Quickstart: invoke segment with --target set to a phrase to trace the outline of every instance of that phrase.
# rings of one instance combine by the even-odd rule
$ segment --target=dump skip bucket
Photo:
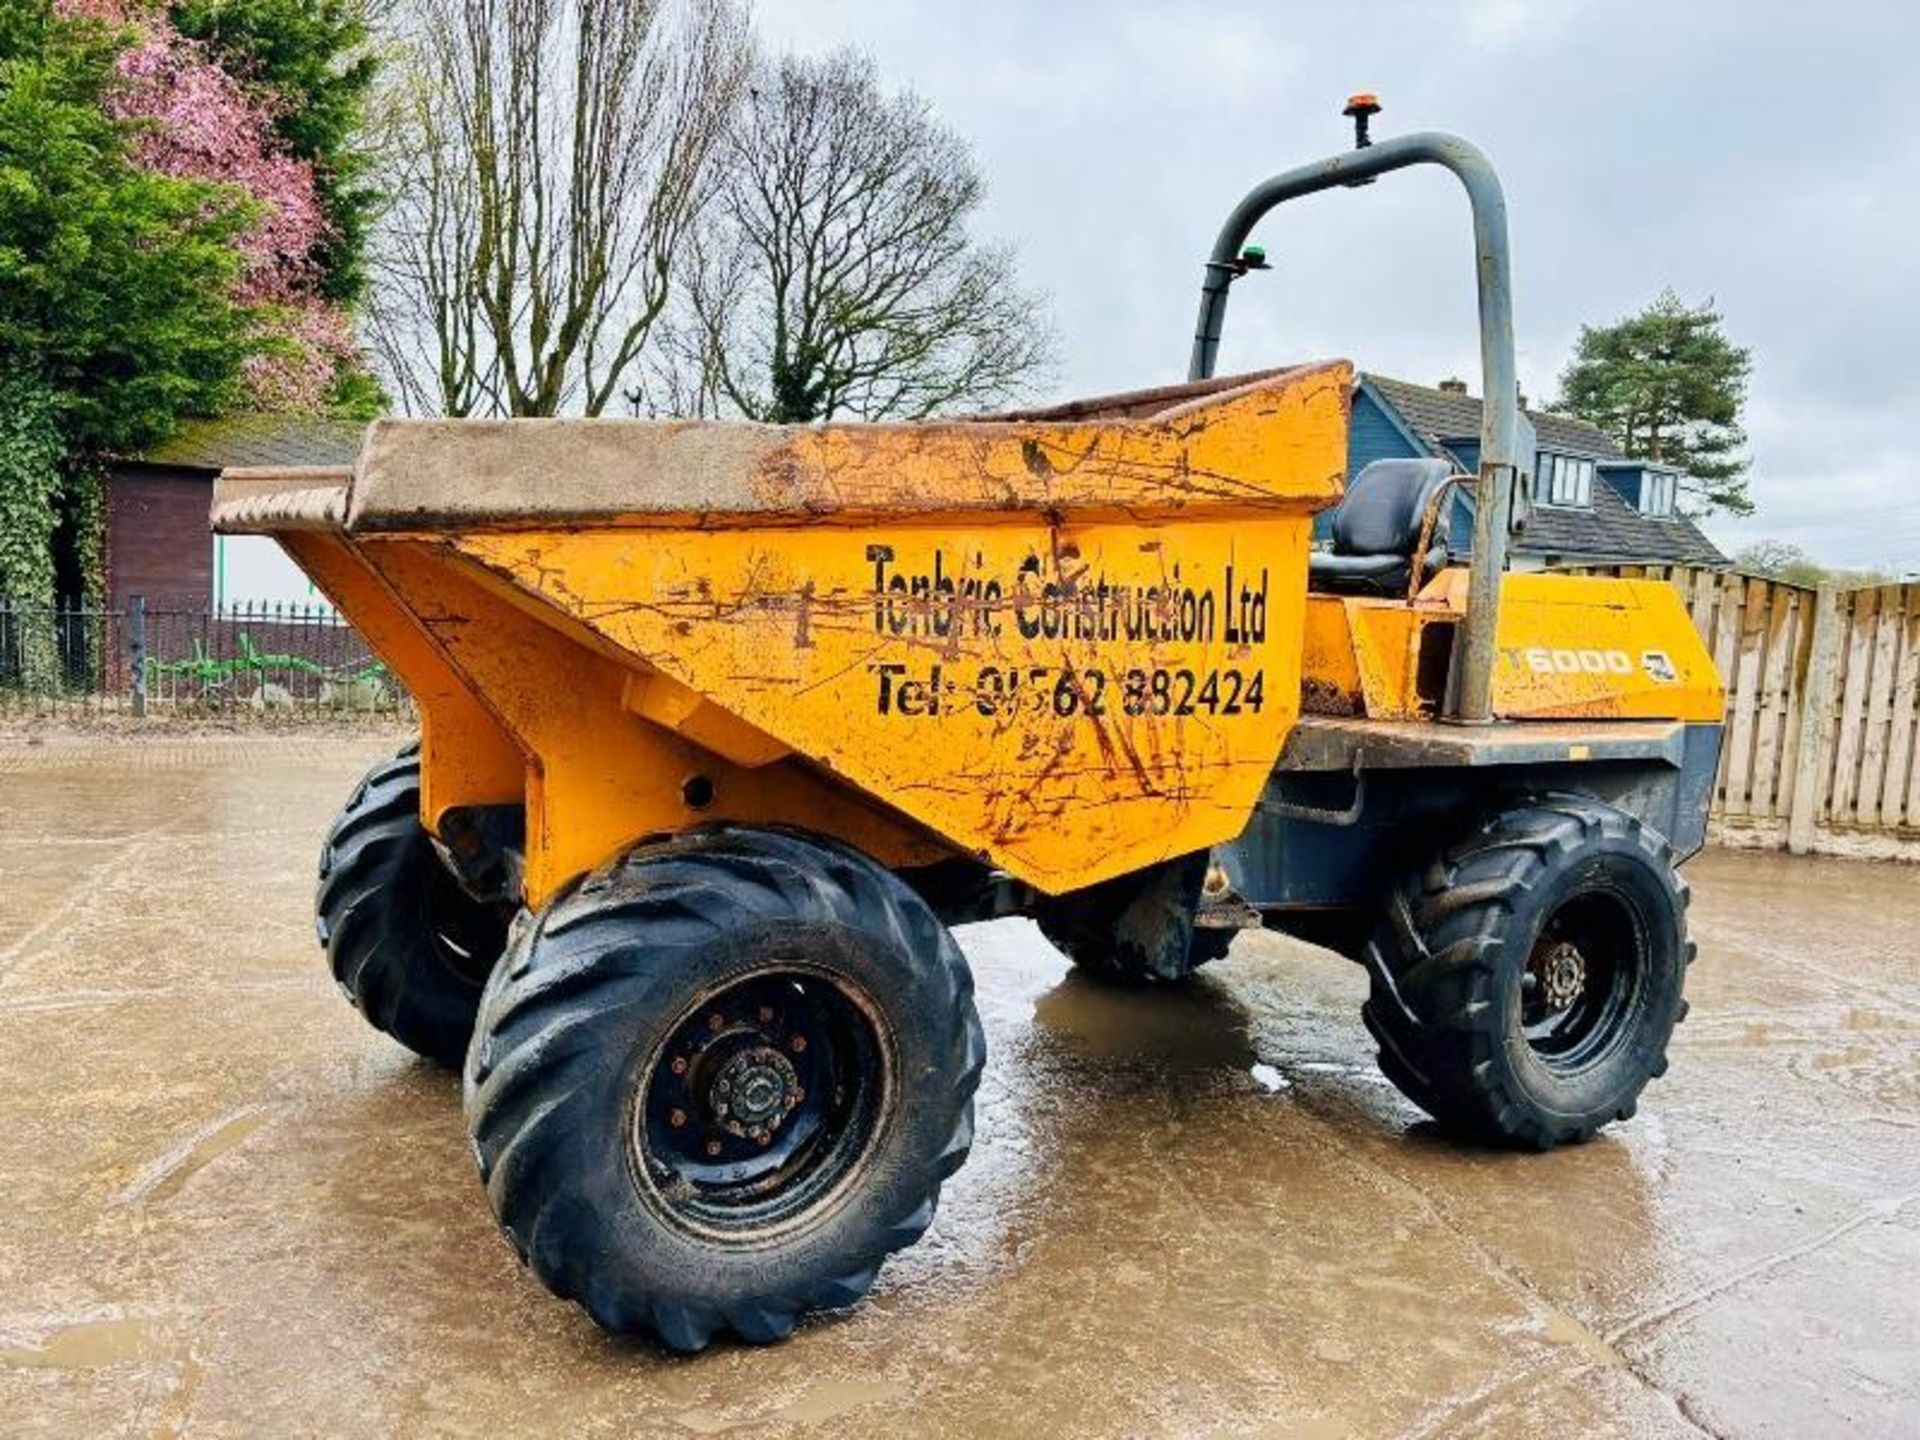
[[[426,820],[439,831],[451,811],[526,806],[526,898],[533,903],[634,841],[713,818],[788,824],[833,834],[898,867],[971,855],[1047,891],[1068,890],[1229,839],[1240,831],[1298,714],[1303,597],[1311,518],[1341,495],[1351,369],[1336,363],[1274,373],[1230,389],[1205,384],[981,421],[803,427],[640,421],[385,422],[374,426],[348,486],[222,494],[216,527],[275,534],[411,688],[424,714]]]

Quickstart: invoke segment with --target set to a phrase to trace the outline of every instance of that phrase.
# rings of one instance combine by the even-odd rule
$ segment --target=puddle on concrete
[[[1544,1339],[1553,1344],[1574,1347],[1588,1355],[1594,1362],[1609,1368],[1620,1368],[1623,1364],[1622,1357],[1604,1338],[1563,1311],[1555,1310],[1548,1313],[1542,1333]]]
[[[270,1107],[256,1105],[231,1114],[199,1132],[154,1162],[120,1197],[123,1204],[160,1205],[176,1195],[199,1171],[246,1140],[273,1116]]]
[[[104,1368],[148,1357],[167,1348],[159,1331],[149,1322],[126,1317],[76,1322],[52,1332],[36,1346],[0,1348],[0,1366],[37,1369],[84,1370]]]
[[[1257,1062],[1245,1009],[1226,987],[1205,974],[1178,986],[1123,988],[1106,985],[1074,971],[1034,1003],[1034,1020],[1039,1027],[1078,1057],[1181,1072],[1214,1070],[1246,1072]]]

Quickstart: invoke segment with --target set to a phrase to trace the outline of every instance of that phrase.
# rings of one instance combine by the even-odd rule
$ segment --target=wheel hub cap
[[[757,1046],[734,1055],[719,1069],[707,1096],[716,1122],[724,1129],[741,1138],[761,1139],[776,1129],[803,1099],[796,1069],[783,1053],[768,1046]]]
[[[1549,1010],[1557,1011],[1569,1008],[1581,997],[1586,983],[1586,960],[1577,947],[1567,942],[1561,942],[1548,951],[1541,964],[1541,979],[1545,1004]]]

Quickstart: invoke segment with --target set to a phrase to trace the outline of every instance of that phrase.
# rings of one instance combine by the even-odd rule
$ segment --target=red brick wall
[[[213,542],[208,519],[212,493],[212,473],[204,471],[132,466],[113,471],[106,484],[106,569],[110,607],[122,610],[133,595],[145,595],[150,605],[205,606],[212,601]]]

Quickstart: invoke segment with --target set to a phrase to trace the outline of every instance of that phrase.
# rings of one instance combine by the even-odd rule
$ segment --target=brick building
[[[122,610],[132,596],[185,609],[223,607],[238,602],[307,599],[312,587],[270,541],[255,537],[214,537],[207,523],[214,480],[223,472],[342,471],[355,463],[365,426],[361,422],[312,417],[247,415],[212,421],[189,421],[175,438],[140,457],[118,461],[111,467],[106,486],[105,568],[110,609]]]

